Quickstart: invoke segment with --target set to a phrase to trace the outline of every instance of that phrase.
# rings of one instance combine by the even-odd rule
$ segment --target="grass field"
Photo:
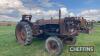
[[[49,55],[44,49],[44,45],[45,41],[41,40],[33,40],[33,43],[29,46],[24,46],[20,45],[16,42],[15,33],[14,34],[15,30],[15,27],[13,26],[0,26],[0,56],[49,56]],[[94,52],[68,52],[68,45],[64,45],[64,49],[61,55],[62,56],[100,56],[100,26],[96,26],[94,29],[94,31],[90,34],[81,34],[77,37],[77,41],[76,45],[79,46],[94,46],[95,50]]]

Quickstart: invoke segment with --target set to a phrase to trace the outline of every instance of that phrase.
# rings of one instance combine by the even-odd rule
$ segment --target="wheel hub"
[[[54,41],[49,41],[48,44],[49,49],[53,51],[57,51],[58,47],[57,43]]]

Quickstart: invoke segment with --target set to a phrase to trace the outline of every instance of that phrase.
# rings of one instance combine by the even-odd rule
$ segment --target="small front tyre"
[[[56,55],[57,56],[61,54],[63,48],[63,44],[61,40],[57,37],[56,36],[52,36],[50,37],[46,40],[45,47],[48,53],[50,53],[50,55]]]

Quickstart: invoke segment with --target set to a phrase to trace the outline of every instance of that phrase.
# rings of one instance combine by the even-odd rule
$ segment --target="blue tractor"
[[[17,42],[21,44],[22,45],[29,45],[31,44],[33,39],[37,38],[39,39],[43,39],[47,40],[45,42],[45,49],[48,51],[46,52],[53,53],[56,55],[59,55],[62,51],[63,47],[63,43],[70,44],[75,44],[76,42],[76,37],[78,34],[78,24],[79,24],[76,18],[77,17],[69,17],[61,18],[60,13],[59,15],[59,19],[52,19],[52,18],[47,20],[43,19],[38,20],[34,22],[31,22],[32,15],[24,15],[22,16],[22,20],[20,20],[20,22],[16,25],[16,29],[15,31]]]

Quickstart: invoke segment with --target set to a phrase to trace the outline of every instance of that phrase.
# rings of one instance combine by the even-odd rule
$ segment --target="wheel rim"
[[[25,39],[25,34],[24,30],[22,30],[18,33],[20,33],[20,36],[23,41],[25,41],[26,37]]]
[[[21,27],[16,30],[17,39],[19,43],[24,44],[26,38],[25,37],[25,32]]]
[[[56,41],[49,41],[48,44],[48,48],[51,52],[55,52],[58,51],[58,45]]]

